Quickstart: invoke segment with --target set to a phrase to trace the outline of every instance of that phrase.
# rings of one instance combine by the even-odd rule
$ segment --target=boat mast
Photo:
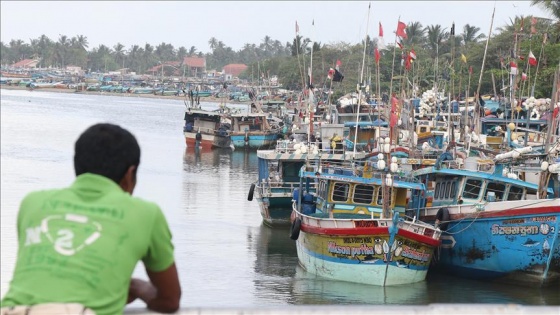
[[[366,51],[368,38],[369,18],[370,14],[371,2],[368,7],[368,12],[366,24],[366,30],[365,34],[364,43],[363,55],[361,72],[360,77],[360,81],[358,84],[358,94],[356,120],[355,133],[354,138],[353,155],[355,158],[356,154],[357,142],[357,137],[359,126],[360,106],[361,102],[362,90],[364,87],[363,79],[364,75],[365,61]]]
[[[481,107],[480,100],[480,90],[482,81],[482,77],[484,72],[485,64],[489,42],[491,36],[494,19],[495,13],[496,3],[493,10],[489,32],[484,52],[483,58],[478,84],[475,103],[475,111],[473,116],[475,117],[474,125],[475,127],[474,129],[477,135],[480,134],[480,105]],[[470,144],[469,147],[470,149]]]

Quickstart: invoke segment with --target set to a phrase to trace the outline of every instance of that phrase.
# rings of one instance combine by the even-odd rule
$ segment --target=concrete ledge
[[[560,306],[527,306],[515,304],[432,304],[428,305],[409,305],[405,306],[389,305],[356,306],[352,305],[341,306],[339,305],[316,305],[273,307],[221,308],[182,308],[175,314],[180,315],[229,315],[231,314],[240,315],[328,315],[408,315],[439,314],[444,315],[484,315],[489,314],[496,315],[500,314],[509,315],[560,315]],[[158,313],[148,312],[144,309],[131,308],[125,310],[124,314],[146,315]]]

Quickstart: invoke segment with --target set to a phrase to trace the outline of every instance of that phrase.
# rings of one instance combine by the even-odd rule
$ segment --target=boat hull
[[[558,239],[558,229],[560,225],[560,200],[526,200],[523,201],[491,203],[486,206],[490,208],[475,213],[461,214],[457,207],[449,207],[451,221],[442,237],[442,243],[437,267],[456,275],[475,279],[533,286],[547,286],[551,284],[560,282],[560,243]],[[425,217],[426,221],[435,217]]]
[[[289,188],[285,188],[280,191],[272,189],[274,191],[266,197],[264,197],[258,193],[256,198],[259,205],[261,215],[265,224],[270,226],[289,225],[290,223],[290,217],[292,210],[292,193],[293,189]],[[258,191],[259,187],[256,188]]]
[[[271,147],[275,145],[278,138],[278,134],[269,133],[265,134],[236,134],[238,135],[232,134],[231,137],[231,142],[235,148],[245,148],[254,149],[267,148]]]
[[[219,148],[230,148],[231,140],[229,136],[212,135],[206,134],[202,134],[202,139],[198,145],[204,149]],[[196,132],[184,132],[187,147],[196,147]]]
[[[309,272],[329,279],[381,286],[388,286],[415,283],[425,280],[434,251],[440,240],[399,228],[392,238],[390,223],[383,226],[383,222],[365,220],[356,222],[364,227],[345,227],[345,223],[354,225],[353,220],[340,221],[335,224],[337,228],[329,227],[329,220],[322,220],[319,224],[307,225],[302,222],[301,231],[297,240],[297,252],[299,261],[302,267]]]

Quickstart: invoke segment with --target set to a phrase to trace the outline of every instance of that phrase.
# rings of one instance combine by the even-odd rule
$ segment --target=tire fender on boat
[[[247,200],[250,201],[254,200],[253,199],[254,191],[255,187],[255,183],[252,183],[250,187]]]
[[[301,219],[298,217],[296,217],[293,221],[291,225],[290,232],[290,238],[293,240],[297,240],[299,237],[301,226]]]
[[[439,228],[440,230],[445,231],[447,230],[449,223],[450,217],[448,208],[442,207],[444,208],[440,208],[436,214],[436,217],[435,226]]]

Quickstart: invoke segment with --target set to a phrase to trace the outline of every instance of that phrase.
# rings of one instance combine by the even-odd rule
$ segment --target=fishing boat
[[[293,214],[294,218],[290,233],[291,238],[296,240],[299,262],[304,269],[313,274],[330,279],[382,286],[409,284],[425,280],[435,250],[440,244],[441,231],[433,226],[417,220],[416,217],[406,218],[407,196],[410,191],[425,191],[425,186],[413,178],[374,170],[374,166],[371,160],[361,161],[356,160],[335,164],[318,160],[308,162],[300,171],[300,189],[294,193]],[[310,185],[314,185],[317,191],[311,192]],[[382,159],[377,167],[384,169]]]
[[[198,146],[204,149],[215,148],[230,148],[231,144],[231,139],[229,133],[229,122],[226,116],[221,110],[213,111],[204,110],[200,108],[187,107],[184,115],[185,125],[183,129],[187,147],[193,147]]]
[[[429,222],[436,222],[444,232],[437,262],[437,266],[446,271],[470,278],[539,286],[557,282],[560,278],[560,243],[558,237],[560,222],[560,199],[558,195],[559,186],[551,181],[549,186],[539,189],[538,185],[519,178],[519,174],[511,163],[503,163],[486,159],[469,157],[464,164],[457,165],[454,160],[446,161],[439,159],[434,166],[429,166],[413,171],[413,174],[430,188],[433,199],[425,208],[421,206],[427,203],[423,196],[416,194],[411,197],[412,204],[422,207],[419,219]],[[510,160],[529,149],[523,148],[508,155],[506,159]],[[539,191],[543,191],[546,198],[539,198]],[[556,169],[560,170],[560,164],[554,164]]]
[[[333,161],[341,161],[348,159],[348,155],[343,151],[338,152],[328,149],[323,149],[319,143],[313,141],[308,145],[308,137],[307,133],[300,133],[292,140],[278,140],[274,149],[261,150],[257,150],[258,166],[258,178],[256,182],[251,184],[248,196],[249,201],[256,197],[264,224],[269,226],[290,225],[290,219],[292,211],[293,191],[299,187],[299,171],[305,163],[307,159],[321,159]],[[310,192],[314,192],[316,187],[310,187]],[[365,156],[362,152],[361,157]]]
[[[250,113],[236,113],[230,115],[232,127],[230,134],[232,144],[236,148],[244,148],[251,149],[268,148],[274,146],[278,138],[278,134],[281,133],[281,128],[272,124],[269,120],[269,114],[252,112]]]

